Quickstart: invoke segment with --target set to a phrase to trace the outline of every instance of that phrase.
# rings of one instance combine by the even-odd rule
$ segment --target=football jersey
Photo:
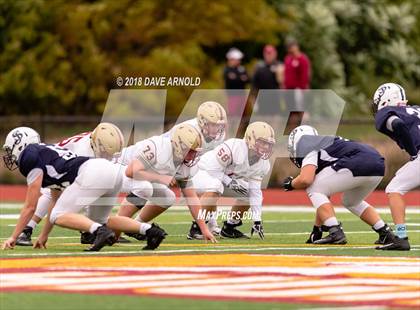
[[[154,136],[150,138],[140,141],[133,145],[123,149],[117,161],[122,164],[127,165],[134,159],[140,160],[145,164],[145,168],[149,168],[158,174],[175,176],[173,177],[178,180],[186,179],[195,174],[197,166],[189,167],[182,163],[175,166],[172,145],[170,137],[166,134],[158,136]]]
[[[56,146],[67,149],[74,153],[78,156],[95,157],[95,155],[91,146],[90,138],[91,136],[91,132],[86,132],[68,138],[56,143]]]
[[[385,171],[384,158],[372,147],[364,144],[333,136],[317,136],[305,135],[299,140],[297,153],[303,155],[298,160],[302,167],[308,164],[312,164],[317,166],[316,174],[328,166],[337,171],[341,169],[346,168],[350,170],[354,176],[383,176]]]
[[[212,150],[223,142],[225,138],[225,133],[220,137],[218,139],[214,139],[208,142],[206,140],[203,134],[202,133],[200,126],[199,126],[197,118],[195,118],[186,121],[180,124],[175,126],[167,132],[163,134],[166,135],[170,137],[176,127],[182,124],[188,124],[192,126],[197,129],[201,136],[202,144],[202,150],[201,154],[205,153],[211,150]]]
[[[381,132],[388,136],[392,139],[398,144],[401,149],[405,149],[398,137],[395,133],[387,128],[387,120],[392,116],[396,116],[404,122],[408,129],[417,151],[418,153],[420,150],[420,106],[408,106],[390,107],[392,106],[380,109],[375,116],[376,129]]]
[[[250,165],[248,155],[249,150],[245,140],[241,139],[233,138],[227,140],[213,150],[203,155],[198,164],[199,169],[217,173],[224,170],[224,174],[231,176],[233,178],[241,178],[247,181],[253,180],[256,181],[262,181],[263,177],[270,171],[270,164],[268,160],[259,159],[258,161]]]
[[[27,177],[32,170],[37,168],[43,170],[42,188],[48,188],[62,190],[73,183],[78,174],[79,167],[90,158],[89,157],[77,156],[69,150],[52,145],[40,144],[29,144],[24,150],[19,157],[18,163],[19,169],[23,176]]]

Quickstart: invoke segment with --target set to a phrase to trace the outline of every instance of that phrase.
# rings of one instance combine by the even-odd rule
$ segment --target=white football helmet
[[[246,130],[244,138],[247,144],[249,149],[254,150],[258,156],[262,159],[266,160],[270,158],[273,151],[273,147],[275,143],[274,131],[272,127],[268,124],[264,122],[254,122],[249,125]]]
[[[404,106],[408,103],[406,96],[404,88],[399,85],[395,83],[386,83],[379,86],[375,92],[373,98],[373,109],[375,113],[381,109],[388,106]]]
[[[207,142],[217,139],[221,138],[225,133],[225,129],[227,122],[227,118],[225,109],[218,103],[214,101],[207,101],[200,105],[197,111],[197,120],[201,130]]]
[[[6,153],[3,157],[4,162],[6,167],[10,170],[15,170],[18,166],[18,161],[20,155],[26,147],[30,144],[39,143],[41,142],[39,134],[31,128],[27,127],[18,127],[9,132],[7,136],[4,144],[3,149]]]
[[[289,156],[293,163],[298,167],[300,167],[300,165],[297,159],[302,156],[297,155],[297,147],[299,142],[302,137],[302,136],[307,135],[317,136],[318,134],[317,130],[314,128],[308,125],[301,125],[303,126],[299,126],[292,130],[293,131],[289,134],[288,143],[288,148]]]
[[[124,138],[119,128],[113,124],[104,122],[99,124],[94,130],[91,134],[90,138],[91,146],[94,152],[95,157],[108,159],[112,158],[115,153],[121,152],[124,145]]]
[[[176,161],[182,161],[186,166],[191,167],[195,165],[198,160],[200,153],[202,150],[202,140],[200,134],[196,128],[188,124],[181,124],[176,127],[171,136],[171,142],[174,156]]]

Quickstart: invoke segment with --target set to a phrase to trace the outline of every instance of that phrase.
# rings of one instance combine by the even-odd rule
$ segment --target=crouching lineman
[[[91,132],[87,132],[79,134],[63,140],[55,145],[61,148],[66,148],[76,155],[81,156],[111,159],[114,154],[120,152],[124,144],[124,138],[119,128],[111,123],[101,123]],[[49,206],[52,199],[51,194],[51,190],[46,188],[42,188],[41,191],[42,196],[39,199],[34,215],[17,239],[16,241],[16,245],[27,246],[32,246],[31,235],[36,226],[48,213]],[[92,234],[91,240],[86,240],[87,233],[82,233],[82,243],[92,243],[94,238]],[[94,220],[96,219],[89,213],[90,209],[88,211],[88,217]]]
[[[141,209],[137,219],[139,222],[146,223],[158,216],[175,203],[176,197],[174,192],[169,187],[178,184],[187,202],[187,204],[193,217],[203,231],[204,239],[213,242],[217,241],[203,220],[197,220],[198,215],[200,208],[200,202],[195,190],[192,186],[190,179],[197,169],[196,165],[201,151],[202,142],[200,133],[196,128],[188,124],[179,124],[175,129],[170,136],[166,134],[156,136],[146,139],[124,149],[118,160],[123,164],[128,164],[126,175],[142,182],[143,193],[133,193],[137,196],[141,197],[143,201],[137,201],[136,205],[140,204],[144,205]]]
[[[376,150],[369,146],[338,137],[330,136],[318,136],[316,129],[310,126],[304,125],[296,128],[290,133],[288,141],[288,149],[290,158],[297,167],[301,169],[297,178],[287,177],[282,186],[287,192],[296,189],[305,189],[316,211],[317,220],[308,242],[316,244],[343,244],[347,243],[346,237],[336,217],[329,197],[336,193],[344,193],[342,201],[344,207],[370,225],[380,235],[376,243],[383,244],[394,238],[392,231],[379,216],[375,209],[364,200],[377,186],[382,179],[385,171],[384,160]],[[329,236],[322,238],[322,231],[329,231]]]
[[[222,236],[228,238],[248,238],[236,228],[241,226],[243,214],[251,207],[253,223],[251,234],[257,233],[263,240],[264,236],[261,216],[263,198],[261,188],[262,179],[270,170],[269,158],[272,154],[275,138],[274,131],[271,126],[263,122],[254,122],[248,126],[243,139],[229,139],[211,151],[203,155],[198,163],[199,171],[193,178],[194,186],[201,196],[202,207],[207,218],[209,212],[215,214],[217,202],[220,196],[236,197],[236,203],[231,210],[231,216],[225,221],[221,231]],[[202,229],[194,222],[187,236],[188,239],[202,239]]]
[[[187,124],[192,126],[200,133],[202,142],[201,149],[201,154],[205,153],[213,149],[224,141],[226,133],[225,131],[227,123],[227,118],[225,109],[218,103],[213,101],[208,101],[201,104],[198,109],[196,118],[184,122],[178,125],[183,125]],[[144,206],[145,200],[140,199],[132,193],[126,197],[126,203],[125,201],[119,210],[118,215],[131,217]],[[208,223],[208,227],[213,234],[218,235],[220,230],[215,219],[211,218]],[[164,134],[170,138],[178,126],[174,126],[171,130]]]
[[[400,85],[393,83],[387,83],[382,85],[376,90],[373,100],[373,110],[375,117],[376,129],[380,132],[388,136],[396,142],[400,148],[406,151],[410,155],[410,160],[398,170],[393,178],[388,185],[385,190],[388,196],[392,216],[395,226],[396,238],[376,248],[382,250],[410,250],[405,221],[405,203],[403,197],[407,192],[414,189],[420,185],[420,107],[418,106],[407,106],[407,101],[404,89]]]
[[[53,224],[80,231],[88,231],[96,236],[92,246],[87,250],[92,251],[99,251],[102,247],[115,241],[115,234],[112,230],[128,232],[137,232],[147,235],[147,242],[145,249],[155,249],[165,237],[165,232],[157,226],[146,224],[142,224],[127,218],[109,215],[120,191],[125,190],[136,190],[137,182],[124,176],[124,167],[103,159],[89,159],[89,157],[79,157],[67,150],[53,145],[40,144],[40,139],[38,133],[29,127],[20,127],[11,131],[7,136],[3,148],[6,153],[4,160],[6,167],[12,170],[17,167],[27,179],[28,186],[26,199],[17,224],[10,238],[4,242],[2,249],[13,248],[18,237],[33,215],[40,195],[41,187],[51,189],[52,202],[50,206],[55,205],[50,214],[49,222],[45,224],[43,230],[34,247],[45,248],[46,243]],[[103,219],[99,222],[95,222],[78,212],[86,205],[95,210],[96,217]],[[101,204],[101,199],[107,200],[105,204]]]

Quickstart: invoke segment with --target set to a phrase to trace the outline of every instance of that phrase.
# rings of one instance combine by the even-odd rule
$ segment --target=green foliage
[[[350,104],[347,111],[350,115],[368,113],[367,103],[377,85],[386,81],[399,82],[406,87],[410,101],[420,103],[419,85],[420,77],[420,7],[416,1],[395,1],[317,0],[309,1],[265,0],[247,0],[239,2],[235,0],[192,1],[172,0],[143,1],[121,0],[74,1],[54,0],[0,0],[0,114],[101,114],[109,92],[115,86],[116,76],[200,76],[202,83],[201,87],[217,88],[223,85],[220,74],[227,48],[234,45],[242,47],[246,54],[246,61],[254,62],[261,54],[261,46],[267,42],[278,44],[280,53],[284,52],[283,46],[287,37],[296,37],[312,62],[312,88],[330,88],[346,98]],[[192,87],[173,87],[168,92],[168,114],[178,114],[192,91]]]

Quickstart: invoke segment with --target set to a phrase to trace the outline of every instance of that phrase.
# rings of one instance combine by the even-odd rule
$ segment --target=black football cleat
[[[167,234],[166,232],[157,225],[153,223],[151,228],[150,228],[146,231],[147,245],[142,249],[145,250],[153,250],[157,248],[165,238]]]
[[[339,225],[329,226],[323,226],[322,229],[324,231],[328,231],[329,235],[313,242],[313,244],[346,244],[347,242],[346,237],[340,223]]]
[[[84,250],[86,251],[99,251],[106,245],[111,245],[115,243],[116,239],[115,233],[104,224],[104,225],[100,226],[95,232],[96,233],[96,237],[91,247],[87,249]]]
[[[96,237],[96,230],[93,234],[89,232],[80,232],[81,235],[80,240],[81,244],[93,244]]]
[[[382,245],[387,244],[393,242],[396,236],[393,233],[391,228],[386,224],[385,225],[385,226],[381,228],[376,230],[377,229],[371,228],[376,232],[377,232],[379,236],[378,240],[375,241],[375,244],[379,244]]]
[[[189,233],[187,235],[187,239],[192,240],[196,239],[197,240],[203,240],[203,236],[200,229],[198,225],[194,220],[191,225]]]
[[[147,239],[146,236],[147,235],[143,235],[139,233],[125,233],[128,237],[133,238],[139,241],[145,241]]]
[[[241,221],[237,224],[230,224],[226,221],[225,221],[221,230],[220,234],[222,237],[235,239],[244,238],[249,239],[251,238],[235,228],[242,225],[242,221]]]
[[[32,227],[26,226],[16,240],[16,245],[23,246],[32,246],[33,244],[31,240],[31,236],[33,231]]]
[[[396,235],[393,240],[388,243],[385,244],[377,247],[374,249],[378,250],[395,251],[409,251],[410,249],[410,245],[408,239],[408,237],[402,238],[398,238]]]
[[[306,240],[306,244],[312,244],[316,241],[321,239],[322,237],[322,232],[323,234],[321,227],[315,226],[313,226],[313,229],[307,241]]]

